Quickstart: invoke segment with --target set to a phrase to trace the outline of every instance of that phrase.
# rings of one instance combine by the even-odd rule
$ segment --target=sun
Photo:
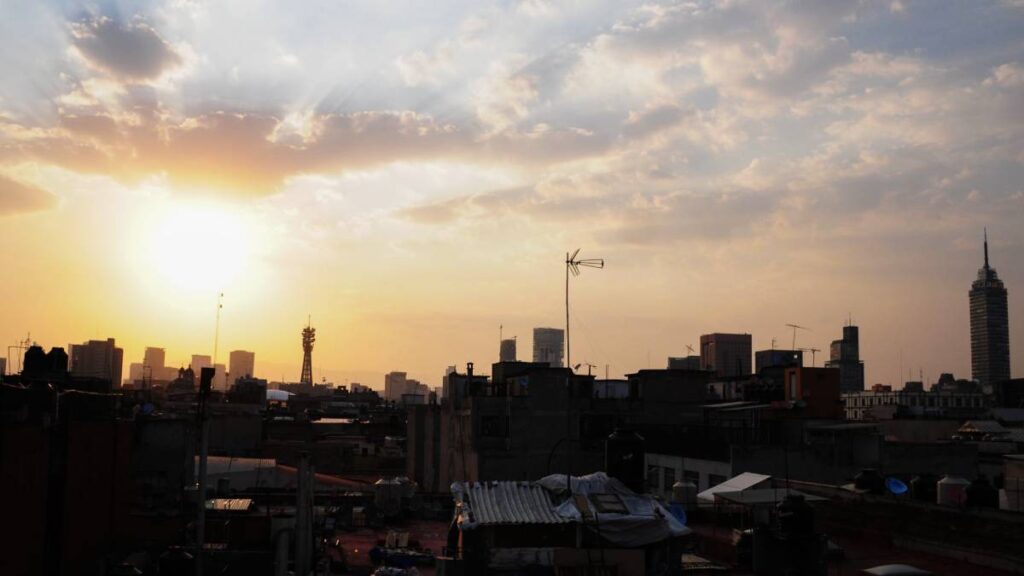
[[[239,280],[251,265],[256,235],[238,211],[212,204],[175,202],[163,207],[155,214],[145,219],[146,225],[136,235],[139,242],[137,257],[150,280],[180,293],[208,293],[221,290]]]

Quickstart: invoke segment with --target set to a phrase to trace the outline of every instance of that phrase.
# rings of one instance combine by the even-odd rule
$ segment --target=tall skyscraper
[[[736,334],[714,333],[700,336],[700,347],[701,369],[714,372],[719,377],[751,375],[752,343],[752,338],[750,334]]]
[[[843,338],[832,342],[830,348],[830,359],[825,364],[825,368],[838,368],[840,372],[840,393],[859,392],[864,390],[865,382],[863,361],[859,357],[859,328],[851,324],[843,327]]]
[[[552,367],[564,367],[565,333],[563,329],[549,328],[534,328],[533,333],[533,362],[544,363],[548,363]]]
[[[113,338],[105,340],[91,340],[81,345],[70,345],[70,371],[73,376],[97,378],[109,380],[114,387],[120,387],[122,383],[123,357],[123,349],[117,347]]]
[[[995,269],[989,266],[987,238],[986,230],[984,241],[984,265],[980,269],[969,293],[970,311],[972,377],[983,385],[991,385],[1010,379],[1010,358],[1007,292]]]
[[[250,377],[254,376],[255,352],[240,350],[230,351],[229,358],[229,372],[232,382],[239,378]]]

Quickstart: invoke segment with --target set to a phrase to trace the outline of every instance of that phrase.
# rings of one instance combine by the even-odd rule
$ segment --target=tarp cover
[[[652,496],[636,494],[617,479],[608,477],[604,472],[596,472],[591,474],[570,479],[573,495],[582,495],[587,499],[588,507],[594,518],[585,521],[586,526],[614,545],[627,548],[647,546],[670,538],[690,534],[691,530],[682,524]],[[627,511],[626,513],[599,512],[593,495],[612,494],[618,496]],[[554,474],[540,479],[537,483],[555,494],[564,494],[566,486],[566,475]],[[579,521],[583,515],[571,499],[566,499],[557,508],[559,515]]]

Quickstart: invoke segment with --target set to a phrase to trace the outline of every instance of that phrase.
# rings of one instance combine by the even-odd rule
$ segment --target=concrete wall
[[[696,483],[699,492],[705,490],[735,475],[731,463],[718,461],[681,457],[683,456],[648,453],[645,457],[645,473],[650,473],[656,466],[657,470],[657,478],[645,477],[652,493],[668,500],[672,495],[672,484],[666,485],[664,470],[668,469],[672,470],[673,483],[685,477],[687,472],[697,476]]]

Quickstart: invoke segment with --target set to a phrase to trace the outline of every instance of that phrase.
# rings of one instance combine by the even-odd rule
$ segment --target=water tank
[[[678,480],[672,487],[672,501],[680,505],[686,510],[691,510],[696,509],[698,488],[694,483],[686,480]]]
[[[966,504],[970,507],[999,508],[999,491],[990,483],[986,477],[980,476],[973,481],[965,490]]]
[[[618,428],[606,439],[605,462],[605,468],[608,475],[621,481],[634,492],[641,493],[645,492],[644,475],[645,444],[644,438],[631,429],[623,428]]]
[[[966,488],[971,484],[967,480],[961,477],[947,475],[937,482],[937,503],[941,505],[954,506],[960,506],[966,503]]]
[[[882,494],[884,490],[884,479],[878,471],[874,469],[864,469],[854,477],[854,484],[856,489],[861,490],[865,490],[872,494]]]
[[[803,495],[797,494],[788,494],[777,507],[778,519],[780,533],[785,536],[809,535],[814,533],[814,516],[812,508],[805,500]]]
[[[938,479],[934,474],[924,473],[913,478],[910,483],[911,495],[914,500],[925,502],[935,503],[937,496],[937,485]]]

